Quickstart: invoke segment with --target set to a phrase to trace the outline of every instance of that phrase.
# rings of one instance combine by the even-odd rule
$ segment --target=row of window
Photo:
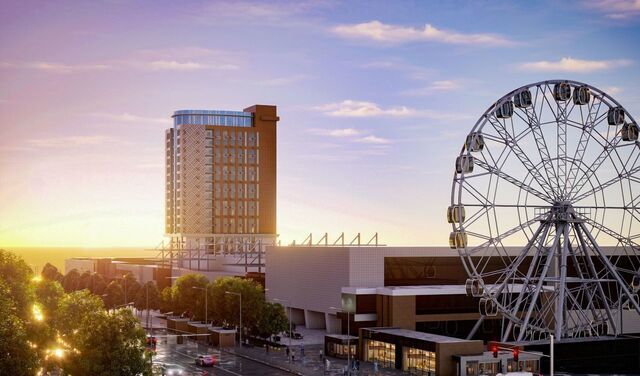
[[[180,220],[176,220],[175,227],[177,232],[189,232],[191,231],[200,232],[199,228],[203,225],[211,228],[213,233],[257,233],[259,226],[259,219],[255,218],[216,218],[215,221],[207,220],[195,224],[196,229],[190,230],[188,226],[182,224]]]
[[[184,124],[198,125],[223,126],[237,126],[248,127],[252,126],[252,116],[218,115],[205,115],[195,114],[193,115],[180,115],[174,116],[174,125],[178,127]]]

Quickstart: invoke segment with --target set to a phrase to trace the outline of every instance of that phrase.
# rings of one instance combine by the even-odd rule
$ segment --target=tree
[[[72,269],[63,277],[62,284],[63,287],[66,292],[70,292],[77,291],[80,287],[80,274],[77,269]]]
[[[106,286],[105,292],[104,303],[107,309],[111,309],[117,306],[125,304],[124,299],[124,295],[123,290],[121,286],[118,282],[114,280]]]
[[[60,299],[64,297],[65,293],[60,283],[54,280],[43,279],[42,281],[36,283],[35,290],[35,296],[41,307],[45,318],[52,318],[56,315]]]
[[[262,338],[268,338],[275,334],[277,334],[288,330],[289,325],[288,319],[285,313],[283,306],[277,303],[268,303],[268,302],[263,305],[261,314],[259,318],[255,329],[255,333]]]
[[[25,320],[30,316],[32,307],[33,297],[33,290],[32,281],[33,273],[29,266],[25,263],[23,259],[8,251],[0,249],[0,281],[3,282],[10,298],[15,304],[16,313],[21,319]]]
[[[56,281],[61,282],[63,278],[63,276],[55,266],[49,263],[46,263],[42,270],[41,275],[43,278],[52,281]]]
[[[123,290],[124,298],[122,299],[126,300],[124,304],[135,301],[135,297],[136,297],[141,287],[140,283],[136,280],[132,273],[128,272],[130,273],[125,274],[122,279],[118,281]]]
[[[148,281],[139,289],[137,294],[135,298],[135,308],[139,310],[152,309],[160,309],[160,294],[158,290],[154,281]]]
[[[242,315],[243,329],[251,331],[255,329],[264,304],[264,291],[261,285],[254,281],[235,277],[224,277],[216,280],[211,284],[210,291],[210,306],[211,316],[215,322],[222,324],[239,325],[239,299],[237,295],[226,294],[227,291],[241,294],[242,298]]]
[[[107,286],[107,285],[102,275],[97,273],[93,273],[91,276],[89,284],[89,288],[91,292],[97,295],[103,295]]]
[[[19,376],[34,375],[37,367],[37,360],[36,355],[29,345],[25,325],[23,321],[18,314],[18,310],[10,295],[11,291],[7,284],[0,279],[0,369],[7,374]]]
[[[104,311],[104,305],[101,299],[86,290],[81,290],[67,294],[60,299],[58,306],[55,323],[55,327],[63,337],[72,335],[74,331],[86,321],[94,322],[98,319],[98,315]]]
[[[160,307],[159,307],[161,312],[167,312],[174,311],[173,292],[172,288],[170,287],[165,287],[162,291],[160,295]]]
[[[174,312],[178,314],[185,312],[191,312],[197,319],[204,320],[204,290],[208,284],[208,280],[204,275],[192,273],[190,274],[186,274],[176,279],[174,286],[172,288],[172,294],[174,305]]]
[[[85,271],[80,275],[78,285],[78,289],[86,289],[91,290],[90,288],[91,278],[92,272],[88,271]]]
[[[128,309],[121,309],[110,312],[105,311],[99,298],[84,290],[69,294],[72,298],[61,307],[61,311],[65,311],[74,306],[84,312],[82,318],[76,317],[74,329],[66,334],[64,339],[66,354],[62,366],[66,374],[81,375],[97,375],[101,376],[116,375],[132,376],[137,375],[151,375],[151,359],[145,352],[145,334],[138,321]],[[86,309],[92,309],[91,313],[87,314]]]

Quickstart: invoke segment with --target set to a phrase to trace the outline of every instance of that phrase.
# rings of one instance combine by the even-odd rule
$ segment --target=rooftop
[[[462,339],[440,335],[403,329],[395,328],[368,328],[364,330],[376,333],[382,333],[396,336],[400,337],[409,338],[436,343],[450,343],[471,342],[468,340]]]
[[[254,115],[249,112],[238,111],[216,110],[176,110],[172,116],[173,117],[180,115],[208,115],[229,116],[251,117]]]

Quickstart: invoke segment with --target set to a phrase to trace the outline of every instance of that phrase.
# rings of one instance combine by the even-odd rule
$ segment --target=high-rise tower
[[[207,255],[219,253],[233,253],[234,249],[243,249],[257,241],[274,241],[276,234],[276,125],[279,120],[275,106],[255,105],[242,111],[192,110],[175,111],[173,115],[174,126],[166,131],[166,206],[165,233],[171,240],[171,249],[194,251],[189,255],[182,253],[183,259],[198,259],[198,269],[202,269],[201,260],[205,259],[204,269],[210,269]],[[195,268],[192,263],[180,267]]]

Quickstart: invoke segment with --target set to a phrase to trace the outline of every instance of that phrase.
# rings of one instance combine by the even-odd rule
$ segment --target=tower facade
[[[166,131],[166,204],[165,233],[171,240],[172,248],[198,251],[203,250],[207,254],[214,254],[219,251],[228,253],[239,245],[243,247],[256,240],[273,241],[276,235],[276,127],[278,119],[276,106],[256,105],[240,111],[199,110],[176,110],[173,115],[174,126]]]

